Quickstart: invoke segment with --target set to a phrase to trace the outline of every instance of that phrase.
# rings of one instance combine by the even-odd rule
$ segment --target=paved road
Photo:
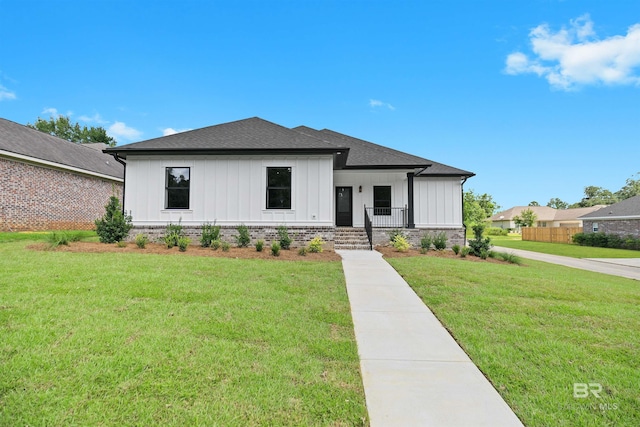
[[[638,280],[640,280],[640,258],[622,259],[596,259],[592,258],[586,259],[581,259],[562,256],[545,254],[536,252],[495,246],[493,250],[502,252],[513,253],[524,258],[556,264],[586,270]]]

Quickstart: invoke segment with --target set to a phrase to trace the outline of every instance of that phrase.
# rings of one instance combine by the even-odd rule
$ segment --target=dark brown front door
[[[352,226],[353,222],[352,211],[352,187],[336,187],[336,226]]]

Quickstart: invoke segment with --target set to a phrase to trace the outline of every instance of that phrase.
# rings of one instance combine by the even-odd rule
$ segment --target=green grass
[[[46,241],[54,232],[43,231],[41,232],[0,232],[0,243],[5,243],[23,241]],[[66,231],[54,231],[57,233],[64,233],[70,236],[76,236],[82,240],[87,240],[98,241],[96,231],[84,230],[68,230]]]
[[[509,238],[505,238],[502,236],[490,236],[493,244],[497,246],[514,249],[519,249],[555,255],[566,256],[576,258],[640,258],[640,251],[582,246],[571,244],[553,243],[529,241],[525,241]]]
[[[16,242],[0,244],[0,425],[166,425],[183,426],[320,425],[341,426],[366,424],[367,415],[349,306],[340,263],[288,262],[134,254],[86,254],[25,250],[26,242],[18,237]]]
[[[640,284],[636,281],[527,260],[525,266],[473,263],[433,257],[388,259],[443,323],[527,426],[640,426],[640,377]],[[600,397],[574,398],[574,383],[599,383],[604,388]]]

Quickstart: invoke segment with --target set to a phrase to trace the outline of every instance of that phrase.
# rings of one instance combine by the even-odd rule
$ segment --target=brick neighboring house
[[[583,222],[583,233],[603,232],[607,234],[616,234],[622,237],[633,236],[640,239],[640,194],[596,211],[580,217]]]
[[[8,120],[0,118],[0,231],[27,231],[65,229],[90,229],[94,227],[94,220],[104,215],[104,208],[111,195],[122,196],[124,167],[107,154],[101,153],[106,144],[78,144],[55,137]]]

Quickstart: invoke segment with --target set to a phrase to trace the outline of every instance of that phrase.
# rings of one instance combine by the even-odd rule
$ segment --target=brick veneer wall
[[[421,239],[426,233],[434,236],[441,232],[445,233],[447,237],[447,248],[450,248],[454,245],[465,246],[465,235],[464,228],[450,229],[452,228],[421,228],[409,229],[403,228],[401,230],[413,248],[420,248]],[[373,228],[373,243],[374,247],[380,245],[390,245],[389,235],[393,228]]]
[[[287,226],[288,235],[292,240],[291,247],[295,248],[305,246],[316,236],[320,236],[326,243],[323,248],[329,249],[333,249],[333,245],[335,233],[335,228],[331,227],[305,227]],[[252,246],[259,239],[263,239],[269,246],[271,242],[279,240],[276,226],[247,226],[251,237]],[[137,234],[145,234],[149,237],[151,241],[161,241],[165,234],[167,226],[135,226],[129,233],[128,240],[133,241]],[[238,234],[235,226],[221,226],[220,235],[221,239],[230,243],[235,244],[235,238]],[[202,228],[199,226],[183,226],[183,230],[186,235],[191,238],[193,244],[200,244],[200,238],[202,234]]]
[[[623,220],[583,220],[583,231],[586,233],[593,233],[593,224],[598,223],[598,231],[607,234],[616,234],[621,237],[625,237],[631,235],[640,239],[640,219],[627,219]]]
[[[94,220],[104,215],[105,207],[111,195],[115,194],[121,197],[123,184],[102,179],[10,160],[5,158],[0,158],[0,231],[27,231],[69,229],[93,229]]]

